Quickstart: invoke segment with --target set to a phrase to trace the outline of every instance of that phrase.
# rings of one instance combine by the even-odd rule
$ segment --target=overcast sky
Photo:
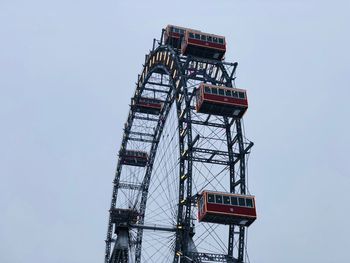
[[[170,1],[70,0],[51,1],[45,0],[0,0],[0,142],[0,263],[87,263],[103,262],[104,246],[116,158],[130,101],[145,55],[151,47],[153,38],[160,36],[161,28],[168,24],[180,25],[226,36],[228,48],[226,61],[238,61],[237,86],[248,90],[250,107],[244,119],[246,136],[255,143],[249,162],[249,190],[256,195],[259,219],[249,228],[248,250],[251,263],[322,263],[349,262],[349,207],[350,171],[349,164],[350,62],[349,1],[265,0]]]

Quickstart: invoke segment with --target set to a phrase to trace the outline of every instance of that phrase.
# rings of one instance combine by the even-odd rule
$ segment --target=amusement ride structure
[[[226,42],[225,37],[206,33],[196,30],[169,25],[162,31],[161,40],[154,40],[152,50],[145,57],[143,69],[136,82],[136,89],[132,98],[118,157],[109,216],[105,255],[105,263],[202,262],[249,262],[246,251],[246,236],[247,228],[256,218],[255,197],[248,193],[246,171],[247,157],[253,144],[245,137],[242,117],[248,108],[247,91],[235,87],[235,74],[238,63],[225,62]]]

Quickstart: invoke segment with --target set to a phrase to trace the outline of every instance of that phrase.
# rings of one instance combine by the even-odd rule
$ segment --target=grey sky
[[[248,90],[250,107],[244,119],[247,138],[255,142],[249,162],[249,190],[256,195],[259,218],[249,229],[248,250],[251,263],[269,263],[316,262],[321,263],[348,262],[349,212],[349,140],[350,56],[349,17],[350,5],[348,1],[206,1],[98,1],[0,0],[0,99],[1,137],[0,230],[0,263],[41,262],[58,263],[103,262],[104,241],[116,159],[128,106],[144,56],[151,47],[153,37],[159,37],[162,28],[167,24],[176,24],[226,36],[228,44],[227,61],[238,61],[237,86]]]

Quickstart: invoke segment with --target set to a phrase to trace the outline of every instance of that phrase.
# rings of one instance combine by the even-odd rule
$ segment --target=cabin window
[[[184,30],[183,29],[179,29],[180,34],[184,34]]]
[[[202,212],[203,208],[203,197],[202,197],[199,202],[199,211]]]
[[[245,94],[243,92],[239,92],[239,98],[244,99],[245,98]]]
[[[239,206],[245,206],[245,199],[243,198],[238,198],[239,204]]]
[[[212,42],[212,37],[210,36],[208,36],[207,39],[208,42]]]
[[[215,195],[215,203],[221,203],[222,205],[223,201],[222,195]]]
[[[208,194],[208,202],[210,203],[214,203],[215,202],[214,197],[214,195],[212,194]]]
[[[224,95],[224,90],[222,89],[218,89],[220,95],[224,96],[225,94]]]
[[[224,44],[224,40],[221,38],[219,38],[219,42],[220,44]]]
[[[193,33],[189,33],[189,38],[194,38],[194,34]]]
[[[226,90],[225,93],[226,91],[226,96],[231,97],[232,95],[232,94],[231,90]]]
[[[214,43],[218,43],[218,38],[217,37],[213,37],[213,41]]]
[[[205,35],[201,35],[201,40],[206,41],[206,36]]]
[[[200,39],[200,34],[195,34],[195,38],[198,39]]]
[[[230,197],[228,196],[223,196],[224,205],[225,204],[230,205]]]
[[[218,94],[218,92],[217,88],[212,88],[212,94]]]
[[[232,97],[237,98],[238,98],[238,92],[236,91],[232,91]]]
[[[207,86],[206,85],[204,89],[205,93],[210,93],[210,88]]]
[[[237,197],[233,196],[231,196],[231,204],[236,206],[237,204],[238,206],[238,202]]]
[[[246,206],[249,207],[253,207],[253,203],[252,199],[248,198],[246,200]]]

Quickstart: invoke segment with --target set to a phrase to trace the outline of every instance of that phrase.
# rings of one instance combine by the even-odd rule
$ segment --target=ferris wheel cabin
[[[199,198],[197,203],[198,207],[198,222],[207,222],[219,224],[230,224],[242,226],[249,226],[257,219],[256,212],[255,201],[255,197],[251,196],[235,194],[207,191],[203,191]]]
[[[137,112],[144,113],[148,114],[159,115],[161,110],[163,106],[163,102],[161,100],[150,98],[142,97],[138,99],[138,102],[134,97],[132,100],[132,106],[135,110]]]
[[[226,50],[226,42],[224,36],[215,35],[201,32],[190,29],[186,29],[183,40],[181,44],[181,53],[184,55],[190,55],[205,58],[217,60],[223,60]]]
[[[126,224],[130,223],[134,224],[137,222],[138,212],[134,209],[128,208],[130,209],[118,208],[112,208],[110,211],[111,217],[111,221],[114,225],[115,223],[115,233],[117,233],[120,226],[121,227],[128,227],[128,225]]]
[[[166,29],[165,27],[164,38],[164,43],[173,47],[173,48],[180,49],[181,47],[181,40],[184,36],[185,33],[187,29],[182,27],[171,25],[167,25]]]
[[[242,118],[242,117],[248,108],[248,103],[246,91],[242,89],[238,89],[229,87],[217,86],[205,83],[201,83],[196,91],[196,111],[200,113],[204,113],[223,116],[238,118]]]
[[[125,165],[129,165],[134,166],[144,167],[147,165],[148,159],[148,155],[146,152],[133,150],[125,150],[125,151],[121,156],[121,163]]]

